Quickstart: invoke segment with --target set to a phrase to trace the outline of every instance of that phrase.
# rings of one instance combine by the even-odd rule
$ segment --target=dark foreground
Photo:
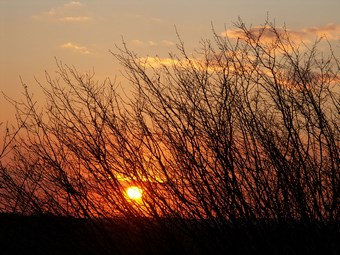
[[[207,222],[182,222],[184,229],[178,230],[178,220],[169,220],[159,221],[156,226],[146,219],[134,219],[134,224],[128,223],[122,219],[99,221],[93,221],[51,216],[22,216],[10,214],[1,214],[0,219],[0,254],[83,254],[212,254],[340,254],[340,227],[339,222],[330,224],[318,223],[303,223],[297,222],[274,224],[265,221],[252,226],[239,223],[218,228]]]

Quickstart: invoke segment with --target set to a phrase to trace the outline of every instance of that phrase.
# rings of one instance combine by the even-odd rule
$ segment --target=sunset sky
[[[75,66],[81,71],[95,70],[98,80],[108,77],[121,77],[119,73],[122,69],[108,51],[115,50],[114,44],[120,45],[123,37],[129,48],[142,56],[154,56],[167,57],[167,53],[176,51],[175,45],[177,41],[175,25],[188,50],[198,45],[200,38],[212,38],[211,27],[212,23],[217,33],[222,35],[225,29],[233,29],[233,24],[240,16],[246,24],[255,26],[263,23],[267,16],[279,26],[284,24],[303,39],[319,35],[327,35],[328,39],[334,41],[340,41],[340,0],[334,0],[231,0],[173,0],[169,1],[161,0],[85,0],[79,1],[47,0],[0,0],[0,91],[13,98],[20,100],[22,89],[19,77],[28,85],[30,90],[39,97],[38,87],[34,81],[34,77],[43,82],[45,69],[53,76],[56,69],[55,58],[66,64]],[[1,94],[0,99],[0,123],[11,119],[14,111]]]

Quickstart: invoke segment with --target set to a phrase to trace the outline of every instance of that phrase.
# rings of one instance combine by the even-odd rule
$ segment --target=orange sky
[[[157,55],[166,58],[168,52],[175,52],[177,39],[174,26],[176,26],[186,46],[189,50],[197,47],[201,38],[212,38],[211,23],[213,23],[217,33],[223,34],[225,28],[232,29],[232,22],[237,21],[239,16],[248,24],[259,25],[263,23],[269,13],[270,20],[274,20],[278,26],[285,23],[298,39],[312,40],[317,35],[327,35],[330,40],[340,42],[340,0],[288,0],[284,1],[268,0],[170,0],[91,0],[73,1],[51,0],[47,1],[39,0],[0,0],[0,91],[13,98],[20,100],[22,91],[19,76],[26,82],[29,88],[39,100],[40,95],[37,84],[33,81],[35,76],[42,82],[45,69],[53,76],[56,69],[55,57],[66,64],[75,66],[81,71],[95,70],[97,79],[101,80],[108,76],[113,77],[117,76],[123,87],[127,85],[120,78],[120,68],[114,58],[108,53],[109,49],[114,50],[114,43],[120,44],[123,36],[129,47],[138,53],[140,57],[153,56]],[[0,95],[0,122],[12,121],[14,112],[12,107],[8,104],[2,95]],[[237,35],[236,31],[230,31],[229,36]]]

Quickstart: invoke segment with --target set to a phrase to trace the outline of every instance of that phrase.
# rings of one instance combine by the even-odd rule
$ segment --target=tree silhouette
[[[17,104],[17,115],[21,130],[15,138],[14,157],[4,169],[12,182],[7,188],[11,198],[6,200],[12,211],[27,214],[50,214],[95,219],[105,219],[123,216],[144,230],[146,221],[171,235],[173,227],[183,236],[189,236],[198,243],[206,237],[199,231],[213,235],[219,245],[226,241],[225,233],[246,227],[248,232],[242,238],[256,238],[257,230],[266,228],[262,223],[278,224],[297,221],[303,224],[318,222],[333,224],[339,221],[340,211],[339,203],[340,187],[339,155],[340,133],[339,61],[330,47],[325,55],[318,46],[326,40],[320,39],[310,46],[292,40],[288,30],[277,28],[268,21],[260,30],[248,29],[241,20],[235,25],[239,30],[239,39],[234,39],[214,34],[213,41],[203,39],[200,48],[194,56],[187,53],[181,40],[177,46],[179,55],[171,54],[167,62],[159,58],[140,58],[124,44],[111,52],[124,68],[124,74],[132,89],[132,94],[128,97],[118,93],[118,87],[108,79],[101,83],[95,81],[93,73],[84,74],[59,62],[57,76],[53,78],[46,74],[46,81],[40,84],[47,101],[46,106],[39,106],[25,85],[25,103]],[[141,202],[128,201],[125,192],[126,185],[135,185],[143,189],[143,198]],[[235,240],[229,239],[228,246]]]

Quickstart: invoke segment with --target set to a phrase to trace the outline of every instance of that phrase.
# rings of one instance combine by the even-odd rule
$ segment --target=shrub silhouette
[[[24,85],[26,101],[22,103],[15,102],[20,130],[14,138],[13,157],[10,163],[2,167],[2,179],[7,211],[23,214],[48,214],[86,218],[99,226],[100,220],[121,217],[129,221],[144,233],[158,228],[168,242],[178,244],[180,238],[183,248],[190,243],[199,250],[224,249],[229,246],[248,252],[258,249],[261,242],[264,247],[271,245],[270,239],[284,239],[310,245],[326,231],[331,236],[338,235],[340,178],[339,163],[340,126],[339,61],[330,47],[327,53],[320,52],[319,45],[327,41],[321,38],[311,46],[292,40],[288,30],[276,27],[268,21],[259,29],[248,28],[241,20],[235,25],[239,30],[239,39],[234,39],[214,34],[213,41],[202,40],[201,47],[194,56],[187,53],[181,40],[177,46],[179,55],[171,54],[168,59],[139,57],[124,44],[111,52],[124,68],[124,74],[132,89],[130,97],[118,92],[120,88],[108,79],[101,83],[95,81],[93,72],[84,74],[59,62],[57,76],[53,78],[46,74],[46,82],[39,83],[47,101],[46,105],[40,107]],[[128,201],[124,188],[130,184],[143,188],[143,199],[140,203]],[[294,237],[276,235],[298,231],[300,225],[303,232],[310,227],[315,234],[304,240]],[[244,246],[244,239],[249,245]]]

